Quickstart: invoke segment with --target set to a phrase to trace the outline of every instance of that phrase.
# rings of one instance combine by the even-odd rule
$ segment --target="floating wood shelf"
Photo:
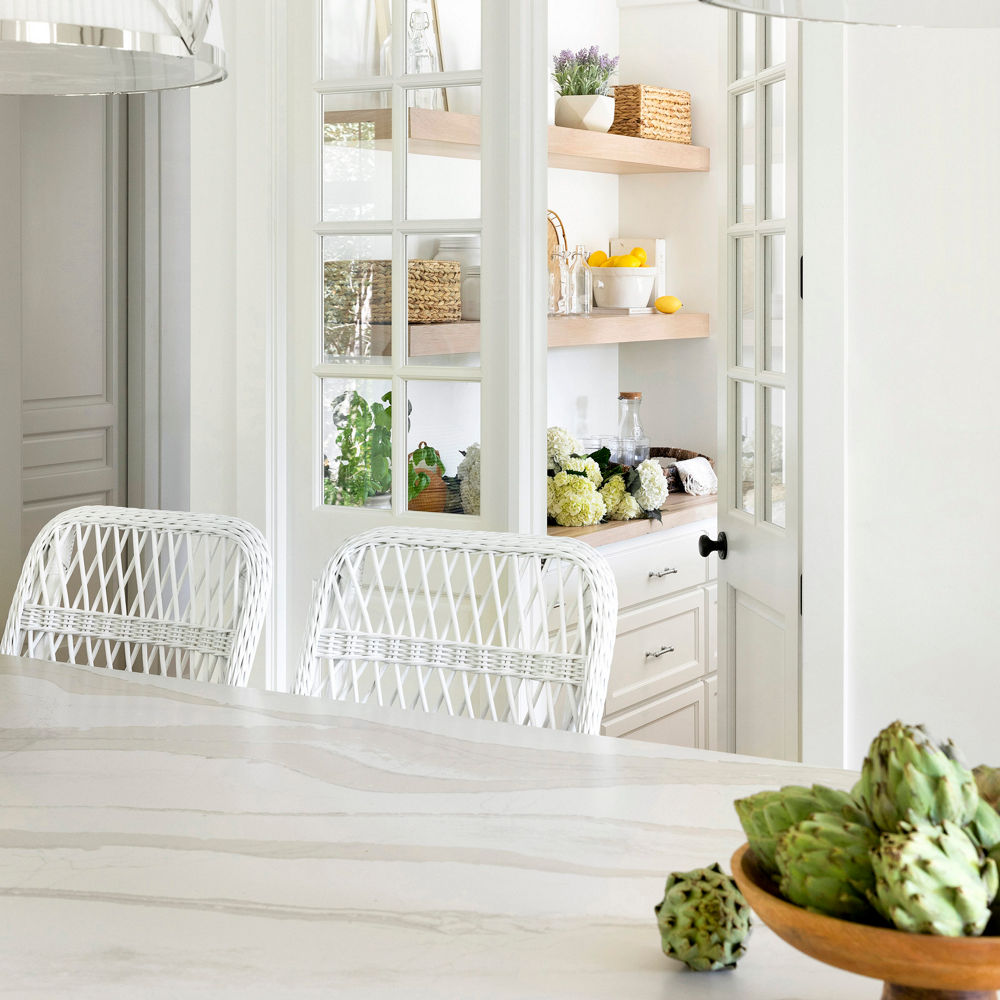
[[[604,315],[598,310],[588,316],[570,316],[550,319],[548,325],[548,347],[554,348],[706,338],[709,334],[709,316],[699,313],[621,315],[617,313]],[[410,355],[414,357],[478,352],[480,344],[480,326],[478,322],[414,325],[410,327]]]
[[[683,493],[671,493],[662,508],[662,522],[640,519],[628,521],[613,521],[588,527],[565,527],[550,525],[547,530],[548,535],[558,537],[573,537],[596,547],[650,534],[661,530],[678,527],[716,516],[717,509],[717,496],[696,497]]]
[[[548,325],[548,346],[552,348],[666,341],[705,338],[709,336],[709,314],[680,312],[671,316],[657,313],[630,315],[607,313],[597,309],[589,316],[570,316],[550,319]],[[416,324],[409,327],[409,352],[412,357],[440,356],[478,352],[480,348],[480,323],[462,321],[442,324]],[[371,352],[373,356],[388,356],[390,349],[390,329],[387,324],[371,327]]]
[[[548,130],[548,166],[577,170],[621,174],[676,172],[707,172],[710,164],[710,150],[704,147],[551,126]],[[409,113],[410,128],[409,151],[416,154],[466,158],[479,158],[481,139],[480,118],[476,115],[412,108]],[[389,109],[327,111],[323,116],[326,125],[372,124],[374,131],[366,139],[379,149],[389,149],[391,145],[391,113]]]

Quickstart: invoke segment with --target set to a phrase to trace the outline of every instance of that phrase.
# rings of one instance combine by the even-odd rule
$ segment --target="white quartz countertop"
[[[0,995],[18,997],[192,997],[457,998],[529,998],[846,1000],[879,996],[880,984],[825,967],[792,950],[757,921],[747,956],[735,972],[692,973],[662,955],[653,912],[668,871],[728,860],[742,840],[731,800],[764,787],[819,781],[848,788],[852,774],[676,748],[337,704],[292,696],[167,681],[0,656]]]

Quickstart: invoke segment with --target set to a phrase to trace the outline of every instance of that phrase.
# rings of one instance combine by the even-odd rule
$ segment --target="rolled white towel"
[[[707,458],[697,457],[692,459],[676,462],[676,469],[686,493],[696,496],[704,496],[718,493],[718,478]]]

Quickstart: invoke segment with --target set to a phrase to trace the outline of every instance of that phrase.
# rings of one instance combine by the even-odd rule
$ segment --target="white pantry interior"
[[[972,756],[987,760],[996,706],[962,694],[991,684],[993,568],[1000,559],[1000,535],[986,531],[999,474],[990,456],[1000,402],[987,383],[1000,364],[1000,340],[988,335],[994,311],[987,278],[999,265],[997,202],[984,195],[1000,166],[1000,98],[992,84],[995,31],[860,28],[810,23],[801,29],[804,272],[803,467],[802,757],[811,762],[855,766],[869,734],[894,716],[927,721],[935,730],[962,738]],[[287,543],[282,529],[286,457],[271,432],[283,420],[288,337],[285,238],[290,222],[286,198],[295,165],[288,141],[287,63],[301,55],[289,45],[289,18],[299,10],[273,0],[245,0],[223,9],[232,73],[229,83],[191,94],[192,296],[191,475],[191,506],[243,515],[264,528],[281,564]],[[715,21],[725,16],[693,3],[623,3],[618,13],[622,55],[633,15]],[[706,341],[657,345],[650,349],[689,361],[704,383],[719,332]],[[276,682],[265,670],[294,645],[294,636],[281,636],[281,593],[277,594],[268,649],[253,683]],[[935,489],[927,483],[927,457],[945,455],[975,473]],[[686,66],[723,60],[719,42],[703,40],[672,55]],[[719,213],[708,228],[690,225],[690,247],[719,246],[724,222]],[[676,366],[663,365],[668,405],[682,405],[689,385]],[[547,24],[535,25],[545,51],[521,54],[544,79],[548,71]],[[948,344],[941,340],[942,311],[927,299],[928,289],[947,296]],[[684,189],[672,209],[680,221],[697,212]],[[717,269],[698,270],[697,282],[720,288]],[[535,209],[542,217],[549,203],[543,171]],[[524,94],[515,81],[512,116],[525,113]],[[927,91],[928,66],[950,87]],[[619,347],[619,364],[646,347]],[[510,408],[515,418],[530,405],[522,394]],[[695,129],[708,125],[707,110],[695,109]],[[697,92],[693,70],[676,82]],[[531,426],[544,429],[547,414],[530,414]],[[722,150],[706,139],[717,168]],[[700,187],[713,174],[683,179]],[[514,3],[518,18],[535,5]],[[545,309],[539,288],[532,309]]]
[[[774,356],[782,356],[784,261],[777,258],[767,287],[758,253],[785,224],[779,219],[762,238],[754,229],[754,201],[784,204],[784,105],[769,98],[768,170],[763,169],[764,138],[745,105],[784,87],[784,52],[728,15],[690,5],[552,1],[542,28],[536,6],[524,20],[522,36],[490,6],[436,3],[444,71],[400,73],[425,3],[355,4],[329,0],[288,18],[287,96],[290,185],[287,226],[288,320],[284,367],[287,420],[277,447],[285,463],[285,662],[293,662],[309,590],[328,552],[353,531],[385,522],[536,531],[544,526],[544,466],[536,456],[547,425],[558,425],[583,438],[615,432],[619,390],[643,391],[645,428],[653,445],[718,455],[719,387],[754,391],[753,344],[766,342],[760,300],[769,296]],[[717,671],[717,560],[698,556],[698,535],[715,531],[714,503],[680,496],[671,499],[662,531],[645,521],[588,531],[549,529],[598,545],[617,571],[621,595],[620,638],[604,729],[610,734],[783,757],[798,757],[797,660],[775,657],[757,618],[750,677],[735,654],[721,676],[723,719],[718,715],[720,676]],[[570,244],[606,250],[615,237],[665,238],[669,289],[684,297],[687,309],[676,315],[546,318],[539,297],[543,205],[559,214]],[[687,88],[694,96],[694,143],[688,146],[551,127],[551,58],[556,51],[594,46],[622,57],[617,80]],[[740,516],[754,524],[754,497],[785,486],[786,465],[782,441],[773,476],[744,447],[766,425],[743,405],[722,412],[743,423],[729,435],[740,455],[723,479],[739,497]],[[431,302],[440,263],[456,245],[462,258],[462,317],[453,302]],[[471,506],[453,483],[481,441],[481,486]],[[482,315],[465,315],[465,269],[470,263],[481,287]],[[758,518],[794,541],[798,527],[781,504]],[[417,461],[438,478],[436,507],[413,486]],[[736,334],[735,379],[719,381],[720,346]],[[727,128],[760,141],[738,140],[744,160],[729,163]],[[392,34],[378,18],[391,9],[394,24],[409,14],[411,31]],[[743,289],[733,315],[724,288],[730,280]],[[737,272],[727,275],[729,249],[743,246]],[[797,562],[786,583],[797,616]],[[511,197],[531,209],[525,218],[509,211]],[[740,235],[731,243],[725,235],[731,211]],[[728,115],[738,106],[745,121],[730,126]],[[772,419],[781,442],[783,406]],[[515,388],[527,396],[528,410],[517,405]],[[296,54],[319,51],[315,66]],[[517,50],[542,40],[545,52]],[[521,131],[535,144],[515,149]],[[749,64],[736,52],[748,40]],[[516,102],[521,87],[531,113]]]

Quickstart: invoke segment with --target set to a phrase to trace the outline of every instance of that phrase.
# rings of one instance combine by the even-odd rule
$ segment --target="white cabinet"
[[[714,750],[719,744],[717,709],[717,586],[714,581],[715,561],[701,558],[696,547],[701,533],[715,534],[715,520],[706,520],[679,528],[669,529],[599,548],[614,570],[619,592],[618,630],[602,729],[603,734]]]

